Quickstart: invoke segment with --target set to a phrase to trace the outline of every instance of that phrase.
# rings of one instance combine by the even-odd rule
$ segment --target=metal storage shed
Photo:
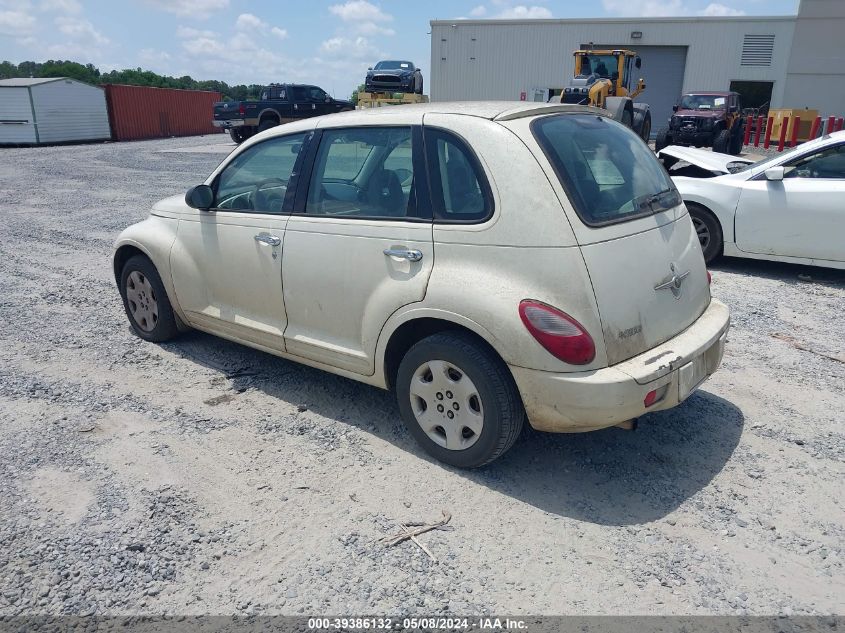
[[[111,136],[105,97],[103,89],[72,79],[71,78],[17,78],[0,80],[0,144],[46,144],[79,141],[106,140]]]

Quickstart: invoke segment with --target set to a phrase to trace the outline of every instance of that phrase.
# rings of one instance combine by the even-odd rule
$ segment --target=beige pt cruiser
[[[720,364],[729,323],[729,309],[709,295],[709,277],[691,220],[673,184],[651,151],[633,132],[606,117],[606,112],[582,106],[476,102],[415,105],[330,115],[272,128],[242,144],[201,184],[155,205],[149,218],[124,230],[115,244],[114,272],[131,326],[146,341],[165,341],[189,326],[305,364],[396,392],[399,409],[411,434],[433,457],[455,466],[476,467],[490,462],[510,449],[526,421],[541,432],[580,432],[623,424],[646,413],[675,406],[689,396]]]

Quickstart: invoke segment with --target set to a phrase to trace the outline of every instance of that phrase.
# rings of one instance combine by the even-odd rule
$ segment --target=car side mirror
[[[207,210],[212,206],[214,199],[214,194],[212,188],[204,183],[190,188],[185,195],[185,202],[189,207],[202,210]]]
[[[679,106],[678,104],[674,104],[672,107],[672,111],[675,112],[677,112],[679,108]]]
[[[770,181],[782,181],[784,177],[784,166],[776,166],[765,170],[764,174],[766,179]]]
[[[327,103],[331,103],[333,100],[333,98],[332,97],[327,95],[325,98],[325,102]]]
[[[369,66],[368,71],[372,71],[373,69],[374,68],[370,67]]]
[[[635,59],[635,67],[638,69],[640,69],[642,64],[641,59],[638,55]]]

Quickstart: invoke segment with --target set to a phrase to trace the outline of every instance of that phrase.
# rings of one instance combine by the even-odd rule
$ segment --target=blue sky
[[[142,67],[163,74],[221,80],[231,83],[307,82],[317,84],[339,97],[346,98],[362,79],[367,67],[382,58],[405,58],[416,62],[426,75],[430,57],[429,19],[557,18],[682,15],[780,15],[796,13],[798,0],[539,0],[525,2],[506,0],[131,0],[0,0],[0,59],[17,63],[24,60],[71,59],[96,65],[103,70]]]

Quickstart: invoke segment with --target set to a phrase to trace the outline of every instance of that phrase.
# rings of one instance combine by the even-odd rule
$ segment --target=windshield
[[[607,118],[585,114],[581,115],[554,115],[538,119],[531,125],[532,131],[552,164],[576,211],[585,224],[595,226],[619,222],[667,210],[681,204],[681,198],[669,177],[647,145],[629,129]]]
[[[611,55],[583,55],[581,59],[581,76],[587,76],[594,74],[604,78],[611,78],[612,74],[617,71],[617,61],[615,57]]]
[[[413,70],[414,66],[411,62],[405,61],[379,61],[374,68],[376,70]]]
[[[682,99],[679,105],[679,109],[696,110],[712,110],[725,109],[726,105],[727,97],[723,96],[707,95],[685,95]]]

